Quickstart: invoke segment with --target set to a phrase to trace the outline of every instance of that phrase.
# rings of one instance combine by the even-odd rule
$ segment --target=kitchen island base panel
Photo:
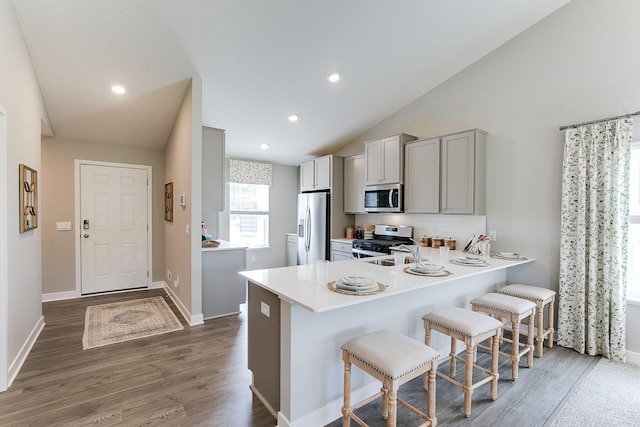
[[[469,301],[476,296],[497,290],[506,280],[506,269],[500,269],[404,293],[394,294],[384,298],[364,300],[365,296],[355,296],[351,298],[363,298],[361,303],[323,312],[312,312],[296,304],[292,304],[284,300],[280,300],[280,409],[278,427],[305,427],[312,425],[326,425],[341,416],[343,385],[343,367],[340,348],[343,343],[363,334],[379,329],[388,329],[422,342],[424,338],[422,314],[441,308],[455,306],[469,308]],[[361,372],[353,372],[351,381],[354,399],[373,395],[379,388],[379,383]],[[449,353],[450,338],[444,335],[433,333],[431,347],[443,354]],[[261,286],[250,281],[249,288]],[[263,392],[258,384],[253,385]]]

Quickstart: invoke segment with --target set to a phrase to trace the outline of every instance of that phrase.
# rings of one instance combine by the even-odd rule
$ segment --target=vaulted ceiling
[[[82,140],[163,148],[191,77],[203,80],[203,125],[226,129],[227,155],[292,164],[334,151],[567,3],[569,0],[388,0],[55,0],[13,0],[40,84],[55,136]],[[113,84],[124,85],[127,93],[117,96],[110,91]],[[327,76],[336,71],[341,77],[337,83],[328,82]],[[300,119],[293,124],[286,117],[298,114]],[[266,151],[258,147],[263,143],[270,144]]]

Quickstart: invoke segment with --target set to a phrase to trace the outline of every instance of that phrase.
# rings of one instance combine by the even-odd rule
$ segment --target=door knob
[[[87,238],[89,237],[89,234],[83,234],[85,235],[82,237]]]

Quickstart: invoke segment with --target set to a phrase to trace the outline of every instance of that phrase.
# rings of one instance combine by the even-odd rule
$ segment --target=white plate
[[[419,270],[423,272],[438,272],[443,270],[444,266],[437,265],[435,264],[425,263],[415,264],[415,271]]]
[[[461,256],[456,259],[461,263],[470,264],[480,264],[485,263],[485,260],[481,258],[465,256]]]
[[[503,258],[514,259],[518,259],[520,256],[521,255],[517,253],[505,252],[499,252],[501,253],[497,253],[496,255]]]
[[[366,287],[370,287],[376,285],[375,281],[369,278],[361,276],[345,276],[338,280],[338,283],[353,287],[359,288]]]
[[[458,258],[454,258],[456,259],[451,259],[451,262],[455,264],[460,265],[478,267],[483,267],[487,265],[489,265],[483,260],[480,261],[482,262],[466,262]]]

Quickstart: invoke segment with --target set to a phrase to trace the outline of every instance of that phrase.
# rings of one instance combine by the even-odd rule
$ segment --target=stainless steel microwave
[[[403,212],[403,184],[382,184],[380,185],[371,185],[365,186],[364,194],[365,212]]]

